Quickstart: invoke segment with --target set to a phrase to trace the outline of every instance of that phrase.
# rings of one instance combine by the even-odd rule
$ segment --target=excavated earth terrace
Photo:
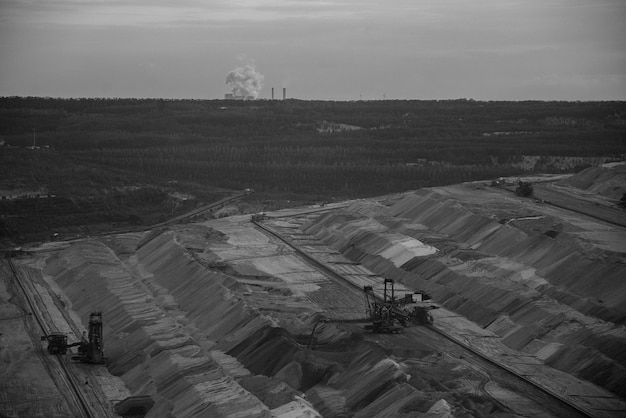
[[[28,284],[52,331],[67,332],[70,341],[78,341],[92,311],[102,311],[107,366],[77,365],[76,369],[107,416],[116,416],[114,406],[130,396],[150,396],[149,417],[364,417],[559,416],[559,412],[485,371],[421,326],[412,327],[402,334],[373,334],[365,329],[365,301],[362,287],[369,284],[381,295],[383,278],[394,279],[397,293],[423,290],[432,296],[434,326],[511,370],[580,406],[592,416],[623,416],[626,412],[626,228],[475,182],[449,187],[424,189],[399,195],[268,213],[259,223],[346,279],[339,281],[301,256],[298,252],[242,215],[186,224],[147,233],[134,233],[38,247],[12,260],[20,278]],[[51,374],[45,349],[7,263],[2,261],[0,289],[0,416],[72,416],[71,398]]]

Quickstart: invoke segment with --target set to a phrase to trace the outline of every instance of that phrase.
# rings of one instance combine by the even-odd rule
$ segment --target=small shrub
[[[520,180],[519,179],[518,185],[515,191],[518,196],[524,197],[528,197],[533,195],[533,188],[531,183],[529,182],[524,182]]]

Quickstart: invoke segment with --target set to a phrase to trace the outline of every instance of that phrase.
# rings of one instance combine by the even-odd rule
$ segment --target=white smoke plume
[[[226,82],[231,88],[232,93],[235,97],[240,96],[257,98],[262,88],[264,76],[257,71],[254,65],[246,65],[237,68],[228,73],[226,80]]]

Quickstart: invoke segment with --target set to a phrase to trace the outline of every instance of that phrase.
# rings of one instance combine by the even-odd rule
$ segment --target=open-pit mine
[[[0,416],[13,417],[353,417],[617,417],[626,416],[626,214],[592,187],[599,171],[618,179],[617,187],[625,187],[623,166],[591,169],[570,178],[533,178],[534,198],[514,194],[515,179],[495,183],[475,182],[379,197],[259,213],[197,219],[150,230],[45,243],[7,251],[0,265]]]

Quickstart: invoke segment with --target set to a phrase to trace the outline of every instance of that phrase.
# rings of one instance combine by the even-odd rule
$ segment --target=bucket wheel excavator
[[[375,295],[372,286],[364,286],[364,290],[366,299],[366,312],[370,322],[367,328],[376,333],[398,333],[403,332],[403,328],[413,325],[418,325],[433,324],[433,319],[430,310],[438,308],[435,306],[422,304],[421,302],[424,297],[429,298],[424,292],[406,293],[403,298],[397,299],[395,295],[394,282],[392,279],[384,279],[384,283],[383,298],[381,302]]]
[[[316,322],[309,337],[307,347],[312,349],[315,339],[315,332],[320,324],[345,323],[366,323],[365,329],[377,333],[404,333],[404,328],[415,325],[433,325],[433,317],[430,311],[439,307],[422,301],[430,299],[429,295],[424,292],[407,293],[400,299],[395,298],[394,280],[384,278],[384,288],[382,300],[375,294],[372,285],[364,286],[366,309],[366,317],[354,319],[327,318],[323,316]]]
[[[69,348],[78,346],[78,355],[72,357],[72,359],[83,363],[94,364],[106,364],[106,359],[103,348],[102,317],[102,312],[91,312],[89,322],[88,337],[83,336],[81,341],[68,344],[68,339],[66,334],[58,332],[54,332],[48,335],[42,336],[40,340],[48,342],[47,351],[51,354],[66,354]]]

